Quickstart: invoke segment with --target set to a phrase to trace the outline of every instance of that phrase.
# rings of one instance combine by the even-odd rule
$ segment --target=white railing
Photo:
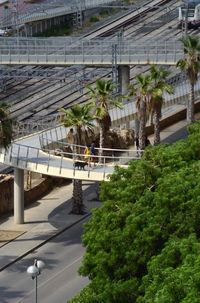
[[[140,158],[136,156],[124,156],[123,154],[119,156],[114,155],[114,152],[119,152],[118,150],[104,149],[104,150],[112,152],[112,155],[108,156],[108,155],[99,156],[89,155],[86,163],[85,154],[78,154],[74,152],[57,151],[53,149],[44,148],[42,149],[22,144],[15,142],[13,142],[8,150],[1,151],[0,156],[0,161],[8,165],[45,174],[53,175],[62,177],[75,178],[84,179],[88,178],[92,180],[105,180],[107,175],[113,173],[115,165],[121,165],[128,164],[129,161],[134,159],[136,160]],[[134,152],[125,150],[127,153]],[[122,154],[124,150],[119,150]],[[96,173],[99,177],[94,177]],[[83,167],[80,163],[84,164]]]

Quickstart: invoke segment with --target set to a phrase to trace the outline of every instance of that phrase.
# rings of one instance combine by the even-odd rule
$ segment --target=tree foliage
[[[116,168],[115,173],[110,176],[110,181],[101,183],[101,198],[103,202],[101,208],[93,211],[93,215],[89,222],[84,225],[83,245],[87,248],[83,259],[83,263],[79,271],[81,275],[89,277],[90,283],[79,295],[69,302],[74,303],[159,303],[196,303],[200,301],[200,213],[200,121],[188,127],[189,137],[188,141],[181,140],[172,145],[162,144],[146,150],[141,160],[131,162],[128,169]]]
[[[16,123],[13,119],[10,118],[9,108],[10,106],[8,103],[4,102],[0,104],[0,147],[4,147],[6,149],[8,148],[13,138],[13,134],[14,132],[13,128]]]
[[[194,86],[196,83],[198,78],[198,74],[200,70],[200,49],[199,36],[195,37],[189,36],[185,39],[181,39],[180,41],[181,41],[183,45],[184,57],[177,61],[177,62],[176,66],[182,71],[186,71],[189,79],[190,85],[190,97],[188,109],[188,120],[189,124],[191,124],[195,121],[194,112],[194,103],[195,99],[194,90]]]

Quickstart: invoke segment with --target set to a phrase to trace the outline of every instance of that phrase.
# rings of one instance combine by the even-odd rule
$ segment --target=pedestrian
[[[145,138],[145,147],[149,146],[150,144],[151,146],[151,143],[147,136]]]
[[[95,156],[96,152],[95,148],[95,144],[93,141],[90,148],[91,154]],[[91,161],[95,164],[93,165],[96,166],[95,161],[96,163],[96,158],[95,157],[91,157]]]
[[[139,156],[138,149],[139,151],[139,139],[138,134],[135,138],[135,143],[137,152],[137,156]]]
[[[90,155],[92,154],[90,148],[90,147],[91,146],[87,145],[84,151],[85,156],[84,159],[87,164],[88,162],[88,164],[91,169],[91,164],[90,163],[91,159]]]

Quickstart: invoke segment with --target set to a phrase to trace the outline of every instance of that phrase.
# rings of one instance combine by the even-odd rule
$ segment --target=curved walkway
[[[40,199],[34,203],[32,208],[28,207],[25,211],[26,224],[20,225],[16,225],[14,222],[14,217],[5,218],[0,221],[1,229],[9,231],[16,230],[25,232],[24,234],[0,248],[0,272],[11,264],[20,259],[40,246],[64,229],[65,229],[74,224],[83,218],[88,215],[73,215],[69,213],[71,209],[71,194],[73,189],[71,184],[54,190],[42,199]],[[187,133],[185,130],[187,123],[183,120],[161,131],[162,142],[172,143],[180,139],[187,139]],[[93,186],[91,190],[84,193],[84,202],[87,212],[90,213],[92,208],[98,208],[100,204],[95,193],[96,191]]]
[[[68,129],[67,129],[62,126],[57,126],[57,127],[20,139],[12,143],[10,147],[6,152],[3,148],[0,154],[0,162],[13,167],[53,176],[73,179],[77,179],[95,181],[108,180],[108,175],[113,173],[115,165],[126,165],[132,159],[139,159],[136,154],[136,150],[122,150],[104,149],[104,153],[108,154],[105,156],[95,156],[98,163],[101,158],[101,163],[94,167],[87,166],[85,169],[80,170],[76,168],[74,164],[77,160],[84,162],[83,146],[80,155],[73,152],[74,147],[70,144],[61,141],[66,138]],[[67,152],[62,151],[62,150],[67,147],[72,150]]]

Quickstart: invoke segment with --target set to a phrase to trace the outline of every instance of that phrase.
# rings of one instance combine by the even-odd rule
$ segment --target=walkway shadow
[[[185,126],[171,135],[170,135],[166,138],[161,141],[161,143],[167,143],[172,144],[179,140],[184,139],[182,140],[186,140],[188,139],[188,135],[187,126]]]
[[[65,226],[66,226],[68,221],[78,221],[83,216],[81,215],[70,214],[72,207],[72,198],[70,198],[63,203],[57,207],[49,214],[48,219],[49,223],[56,228],[61,228]],[[91,208],[90,206],[89,210],[87,206],[89,202],[90,203],[98,202],[98,183],[94,183],[90,185],[87,189],[84,190],[84,186],[89,184],[88,183],[87,183],[83,185],[83,197],[85,208],[85,213],[89,213]],[[89,200],[89,196],[91,196],[91,200]],[[97,197],[94,200],[93,197]]]

